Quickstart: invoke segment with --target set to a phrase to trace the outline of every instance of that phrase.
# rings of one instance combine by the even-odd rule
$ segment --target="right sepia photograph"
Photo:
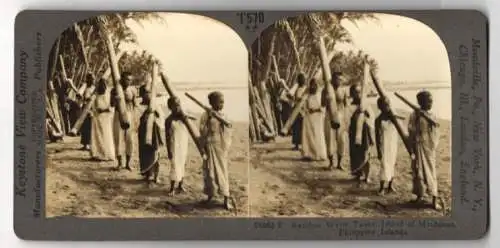
[[[380,217],[411,218],[450,217],[452,193],[451,178],[451,74],[447,50],[440,38],[429,26],[415,19],[393,14],[342,12],[315,12],[279,20],[261,33],[250,48],[250,69],[249,89],[251,154],[249,204],[251,217],[298,217],[373,218]]]

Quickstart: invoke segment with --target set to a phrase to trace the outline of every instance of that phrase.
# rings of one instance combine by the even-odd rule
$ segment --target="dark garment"
[[[159,149],[164,143],[163,137],[161,133],[161,123],[159,122],[158,113],[148,113],[146,112],[141,116],[138,131],[139,151],[139,155],[140,171],[141,175],[145,177],[157,176],[159,172],[159,156],[160,158]],[[148,129],[152,130],[150,137],[146,137]]]
[[[81,108],[79,104],[77,102],[73,101],[69,101],[69,107],[68,116],[70,128],[69,131],[73,127],[81,114]]]
[[[292,143],[297,146],[302,144],[302,135],[303,119],[302,115],[299,115],[292,126]]]
[[[81,127],[81,142],[79,142],[83,145],[90,145],[91,141],[91,136],[92,118],[89,116],[87,116],[83,123]]]
[[[292,112],[293,108],[288,102],[282,101],[281,104],[282,107],[281,112],[281,117],[282,123],[286,123],[290,116]]]
[[[349,151],[351,167],[351,174],[359,177],[363,175],[365,176],[369,170],[369,148],[373,143],[373,141],[370,133],[370,129],[369,125],[365,121],[363,125],[362,138],[361,144],[356,144],[355,140],[356,138],[356,129],[357,121],[360,115],[359,110],[356,110],[353,114],[350,120],[349,133]]]

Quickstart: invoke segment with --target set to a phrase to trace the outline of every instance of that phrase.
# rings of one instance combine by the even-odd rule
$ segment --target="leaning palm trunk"
[[[86,71],[89,70],[89,62],[87,57],[87,53],[86,49],[85,42],[82,31],[81,30],[77,23],[74,23],[73,27],[77,36],[77,38],[80,44],[79,45],[85,68]]]
[[[112,40],[111,36],[106,28],[103,23],[99,22],[99,29],[103,37],[106,44],[108,54],[109,64],[111,68],[112,76],[115,89],[118,97],[117,108],[119,115],[120,124],[123,129],[128,129],[130,126],[130,122],[129,117],[126,112],[124,94],[122,86],[120,84],[120,78],[118,66],[118,62]]]
[[[50,73],[48,76],[48,77],[47,81],[52,80],[54,79],[55,75],[57,70],[56,70],[58,62],[59,49],[60,45],[60,37],[59,37],[56,42],[53,48],[51,56],[51,64]]]
[[[258,119],[257,113],[256,100],[254,94],[253,87],[251,83],[250,78],[248,83],[249,85],[249,101],[250,107],[251,121],[253,125],[252,125],[255,131],[255,139],[258,141],[262,140],[261,136],[261,132]]]
[[[284,25],[292,46],[292,51],[296,61],[297,66],[301,69],[298,70],[301,70],[302,68],[302,61],[301,61],[298,49],[298,47],[295,35],[288,21],[286,20],[284,20]]]

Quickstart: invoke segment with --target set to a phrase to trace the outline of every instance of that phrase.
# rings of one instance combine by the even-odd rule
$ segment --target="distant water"
[[[433,96],[433,104],[432,111],[437,117],[442,119],[451,120],[452,110],[452,103],[451,88],[429,88],[428,90]],[[398,98],[394,95],[394,91],[388,91],[388,94],[391,101],[392,108],[408,111],[412,111],[412,109]],[[398,89],[397,92],[404,97],[409,101],[417,105],[416,94],[421,90],[411,89]]]
[[[225,101],[224,107],[223,111],[229,120],[237,122],[248,122],[249,118],[249,106],[248,91],[246,87],[240,88],[234,88],[222,89],[218,90],[224,95]],[[203,109],[200,107],[185,95],[185,92],[187,92],[195,98],[206,106],[210,106],[208,102],[208,94],[214,90],[200,89],[194,89],[192,90],[176,90],[176,93],[179,97],[181,101],[182,105],[186,112],[195,114],[199,114],[203,113]],[[160,98],[166,110],[166,103],[168,98],[169,97],[165,96]],[[168,111],[164,112],[168,114]]]
[[[225,102],[224,111],[229,120],[240,122],[249,122],[249,107],[248,90],[245,86],[239,88],[232,88],[220,89],[219,91],[223,93],[225,98]],[[432,110],[437,117],[442,119],[451,120],[451,113],[452,109],[451,104],[451,87],[428,87],[428,89],[433,95],[434,104]],[[202,89],[178,90],[176,92],[181,99],[182,106],[187,112],[195,114],[200,114],[204,111],[191,100],[184,95],[186,91],[207,106],[209,107],[207,95],[214,90]],[[416,95],[420,90],[422,88],[410,87],[406,88],[400,87],[396,87],[399,89],[388,89],[387,92],[391,101],[392,106],[396,109],[407,111],[412,111],[410,107],[409,107],[393,94],[397,92],[411,102],[417,105]],[[166,109],[166,102],[168,97],[161,97],[161,101]]]

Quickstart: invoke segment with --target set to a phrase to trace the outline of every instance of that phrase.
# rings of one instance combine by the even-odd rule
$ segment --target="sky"
[[[394,81],[442,81],[451,82],[451,75],[447,52],[444,44],[436,33],[428,26],[414,19],[396,15],[382,14],[377,14],[379,21],[369,21],[359,22],[355,25],[347,21],[343,21],[342,25],[349,30],[353,38],[354,45],[338,45],[339,50],[359,49],[363,50],[378,62],[379,66],[379,76],[381,80]]]
[[[145,22],[142,27],[132,22],[128,24],[138,36],[139,46],[158,57],[161,61],[170,79],[177,82],[217,82],[222,84],[247,85],[248,73],[248,55],[246,47],[238,35],[230,28],[224,24],[212,19],[188,14],[169,13],[164,15],[167,24]],[[379,62],[379,79],[389,81],[444,81],[449,82],[451,77],[447,54],[444,44],[433,30],[424,24],[413,19],[394,15],[377,14],[379,21],[358,22],[357,26],[347,21],[341,24],[351,32],[354,41],[353,45],[338,45],[337,50],[353,50],[362,49]]]
[[[169,13],[163,14],[166,24],[159,23],[145,22],[142,27],[134,22],[129,22],[129,26],[137,34],[139,46],[158,57],[171,81],[185,83],[214,82],[225,84],[240,85],[244,86],[248,85],[248,53],[245,45],[237,33],[223,23],[205,17],[187,14]]]

